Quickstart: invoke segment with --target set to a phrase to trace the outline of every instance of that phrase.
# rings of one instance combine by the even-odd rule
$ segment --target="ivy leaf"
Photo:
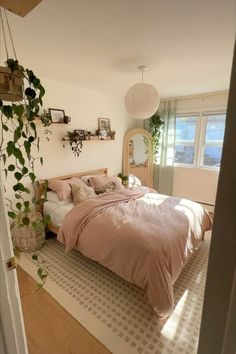
[[[13,219],[17,218],[16,217],[16,213],[12,211],[8,211],[8,216]]]
[[[4,124],[2,124],[2,128],[6,131],[8,131],[8,126]]]
[[[51,219],[50,215],[46,215],[45,217],[44,215],[43,223],[44,221],[44,225],[46,225],[50,223],[51,223]]]
[[[8,157],[12,155],[14,151],[14,146],[15,148],[13,141],[9,141],[7,144],[7,148],[5,149],[7,149]]]
[[[21,131],[18,129],[16,129],[14,133],[14,142],[16,143],[21,137]]]
[[[8,105],[3,105],[1,109],[3,114],[4,115],[8,118],[12,118],[13,117],[13,113],[12,106]]]
[[[22,206],[22,204],[18,202],[17,204],[16,202],[16,208],[19,210],[21,210]]]
[[[19,172],[15,172],[14,177],[15,175],[16,180],[18,180],[18,181],[22,179],[22,174]]]
[[[17,148],[14,146],[13,153],[13,154],[18,160],[22,159],[23,155],[22,157],[22,153],[21,150]]]
[[[40,162],[42,166],[43,164],[43,157],[40,157]]]
[[[24,174],[24,175],[28,173],[28,168],[24,166],[22,169],[22,174]]]
[[[31,135],[28,139],[28,142],[31,143],[36,139],[32,136]]]
[[[37,261],[38,259],[38,255],[37,254],[33,254],[32,257],[33,260]]]
[[[35,174],[33,173],[29,173],[29,176],[33,184],[35,182],[36,178]]]
[[[22,220],[23,225],[28,226],[30,222],[30,220],[26,215]]]
[[[5,166],[6,160],[6,154],[2,154],[2,158]]]
[[[15,194],[15,198],[17,199],[21,199],[21,198],[20,194]]]
[[[14,171],[15,169],[15,165],[11,164],[8,166],[8,171]]]

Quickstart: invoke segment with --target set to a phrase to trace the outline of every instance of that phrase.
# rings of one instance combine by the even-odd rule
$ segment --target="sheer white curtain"
[[[158,157],[154,157],[154,170],[153,183],[154,187],[159,193],[168,195],[172,195],[173,184],[174,170],[175,144],[175,135],[176,113],[176,101],[161,102],[158,112],[164,124],[162,131],[159,150]],[[148,118],[144,123],[144,127],[148,130],[149,122]]]

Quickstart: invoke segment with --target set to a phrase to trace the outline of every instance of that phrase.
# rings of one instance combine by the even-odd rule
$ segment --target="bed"
[[[103,193],[85,200],[75,206],[72,201],[52,206],[48,202],[44,202],[44,213],[51,215],[53,222],[49,225],[49,229],[57,234],[57,239],[65,245],[67,251],[73,248],[79,251],[87,257],[96,261],[109,269],[124,279],[137,285],[146,291],[149,301],[157,315],[161,318],[165,318],[172,312],[174,304],[173,285],[190,257],[198,247],[204,235],[204,231],[211,229],[212,221],[207,211],[199,204],[186,199],[171,197],[155,193],[151,193],[141,188],[132,190],[124,189]],[[75,174],[57,178],[63,180],[90,175],[107,176],[107,168]],[[45,185],[41,182],[38,195],[42,195]]]

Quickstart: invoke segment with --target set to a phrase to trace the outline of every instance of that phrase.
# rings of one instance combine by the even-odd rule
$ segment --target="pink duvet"
[[[202,206],[189,200],[172,197],[150,192],[145,194],[127,190],[123,190],[120,194],[106,193],[85,201],[76,206],[68,213],[58,234],[58,240],[65,244],[67,250],[74,248],[78,249],[84,255],[98,262],[123,278],[146,290],[150,302],[159,317],[163,318],[169,315],[172,311],[174,303],[173,292],[173,285],[189,257],[199,244],[203,232],[211,228],[212,221],[207,212]]]

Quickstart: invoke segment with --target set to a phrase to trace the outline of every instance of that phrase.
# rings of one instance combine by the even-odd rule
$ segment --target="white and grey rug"
[[[54,238],[47,241],[40,256],[48,263],[50,274],[44,288],[75,318],[93,335],[113,353],[122,354],[142,353],[147,354],[158,353],[179,354],[192,354],[197,353],[197,348],[204,291],[210,240],[204,240],[199,249],[192,257],[182,272],[174,287],[175,301],[176,305],[173,313],[166,321],[159,321],[153,312],[148,302],[145,292],[141,289],[125,281],[97,263],[86,258],[76,251],[65,254],[63,246]],[[21,267],[36,279],[36,267],[29,254],[22,254],[19,262]]]

